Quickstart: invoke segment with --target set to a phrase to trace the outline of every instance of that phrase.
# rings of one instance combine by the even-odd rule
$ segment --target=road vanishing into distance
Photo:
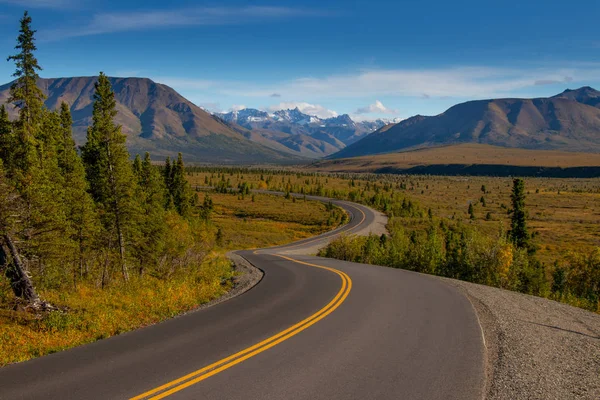
[[[348,202],[332,201],[352,215],[350,223],[332,232],[285,246],[255,251],[239,251],[240,255],[264,272],[262,280],[250,290],[227,301],[151,326],[69,350],[0,369],[0,399],[209,399],[213,400],[254,399],[482,399],[485,379],[483,338],[475,311],[466,296],[436,278],[407,271],[302,255],[343,233],[365,232],[375,223],[376,213],[368,207]]]

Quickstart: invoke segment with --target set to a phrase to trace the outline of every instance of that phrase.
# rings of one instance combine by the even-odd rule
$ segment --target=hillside
[[[600,154],[594,153],[586,153],[568,152],[553,150],[538,150],[518,149],[479,144],[468,143],[448,146],[434,147],[368,156],[318,161],[307,167],[308,169],[326,172],[365,172],[418,173],[479,175],[478,171],[490,175],[530,175],[553,176],[597,176],[600,172]]]
[[[214,114],[234,129],[242,132],[245,136],[272,148],[290,152],[312,158],[320,158],[334,153],[359,140],[363,137],[390,123],[390,121],[380,119],[373,121],[354,121],[346,114],[330,118],[321,118],[303,113],[298,108],[278,111],[271,113],[255,109],[248,108],[225,113]]]
[[[439,115],[431,117],[415,116],[392,126],[382,128],[333,155],[332,158],[342,158],[390,152],[405,149],[464,143],[476,143],[515,148],[575,151],[582,152],[600,152],[600,109],[595,106],[600,105],[600,92],[588,87],[575,90],[569,90],[550,98],[522,99],[503,99],[472,101],[456,105]]]
[[[240,133],[187,100],[170,87],[157,83],[145,78],[110,78],[117,102],[117,111],[116,122],[122,125],[122,130],[128,137],[127,145],[132,153],[148,151],[157,159],[183,152],[185,160],[195,162],[226,163],[285,163],[302,161],[302,157],[280,149],[275,149],[250,140]],[[86,129],[91,123],[95,77],[75,77],[73,78],[41,79],[38,84],[47,96],[46,106],[51,109],[57,109],[63,101],[70,105],[74,121],[74,135],[77,143],[81,144],[85,141]],[[0,103],[6,103],[10,84],[0,86]]]

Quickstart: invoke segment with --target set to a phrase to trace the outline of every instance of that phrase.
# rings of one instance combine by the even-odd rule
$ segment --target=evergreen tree
[[[168,210],[173,207],[172,188],[172,170],[171,161],[168,156],[165,161],[165,166],[163,170],[163,177],[165,189],[165,202],[164,207]]]
[[[512,207],[510,212],[511,216],[511,228],[508,234],[511,241],[519,248],[528,248],[530,236],[528,232],[526,220],[527,216],[525,206],[525,185],[523,179],[518,178],[513,180],[513,187],[511,195]]]
[[[68,104],[62,101],[59,115],[60,121],[60,134],[58,138],[57,150],[59,166],[64,173],[71,173],[75,167],[76,160],[78,157],[75,146],[75,143],[72,136],[72,126],[73,122],[70,110]]]
[[[139,197],[143,214],[140,223],[140,235],[135,247],[136,253],[136,257],[139,263],[138,273],[142,275],[146,266],[156,264],[160,254],[163,252],[165,245],[164,239],[167,232],[167,226],[165,222],[165,215],[164,204],[165,188],[163,179],[158,168],[152,165],[151,159],[149,153],[146,153],[142,162],[138,155],[134,162],[134,170],[136,174],[139,191]]]
[[[49,279],[53,272],[48,268],[61,256],[66,243],[64,233],[67,228],[64,201],[64,181],[58,169],[56,142],[59,126],[57,114],[49,112],[43,105],[44,96],[41,90],[36,86],[38,77],[37,71],[41,69],[33,53],[36,49],[34,36],[35,31],[31,29],[31,19],[26,12],[21,21],[21,28],[16,47],[19,53],[7,59],[16,63],[15,81],[11,87],[8,101],[14,103],[19,111],[19,118],[13,125],[9,149],[3,148],[4,156],[10,163],[7,173],[11,187],[19,197],[24,205],[19,216],[19,230],[3,235],[1,245],[10,250],[13,265],[19,264],[26,265],[25,261],[35,259],[38,270],[11,276],[18,281],[11,281],[15,295],[22,297],[36,308],[45,303],[40,301],[35,293],[30,275],[36,276],[38,280]],[[4,115],[0,118],[6,131],[6,115]]]
[[[133,171],[136,176],[140,179],[142,171],[140,170],[142,169],[141,160],[139,156],[139,154],[136,154],[133,164]]]
[[[59,117],[60,121],[60,133],[57,146],[58,164],[64,179],[65,189],[65,196],[64,200],[67,207],[67,216],[70,227],[71,240],[76,244],[77,250],[72,257],[77,267],[74,271],[74,280],[77,275],[84,277],[85,256],[93,244],[94,235],[99,231],[97,216],[92,199],[88,192],[89,186],[86,180],[85,171],[82,161],[77,153],[75,143],[72,136],[72,119],[69,107],[64,101],[61,105]]]
[[[175,208],[181,216],[186,217],[190,216],[192,204],[192,199],[193,199],[191,187],[187,181],[185,174],[185,169],[181,153],[179,153],[177,161],[171,168],[171,179],[170,181],[171,185],[170,190]]]
[[[116,239],[118,248],[123,279],[127,281],[129,277],[126,263],[127,253],[127,243],[135,237],[136,219],[139,215],[139,209],[136,203],[136,189],[135,180],[128,152],[125,146],[126,138],[121,132],[121,127],[114,124],[114,118],[117,114],[116,107],[116,102],[109,79],[101,72],[98,81],[95,85],[93,116],[93,125],[88,128],[87,142],[82,148],[82,154],[92,197],[99,206],[101,218],[107,233],[113,232],[114,236],[108,236],[108,243],[113,243],[111,239]]]
[[[14,103],[19,112],[19,118],[16,122],[17,142],[15,148],[17,154],[14,160],[20,164],[25,170],[32,161],[35,156],[36,141],[35,137],[37,125],[40,123],[45,97],[42,91],[37,86],[38,75],[37,71],[42,70],[33,52],[37,50],[35,43],[35,30],[31,29],[31,18],[26,10],[20,22],[21,26],[16,48],[20,53],[8,57],[8,61],[14,61],[16,65],[16,70],[13,76],[17,78],[10,88],[9,103]]]
[[[9,119],[8,113],[4,105],[0,105],[0,160],[4,160],[3,161],[5,165],[11,164],[12,160],[11,156],[14,148],[14,141],[12,125],[11,121]]]

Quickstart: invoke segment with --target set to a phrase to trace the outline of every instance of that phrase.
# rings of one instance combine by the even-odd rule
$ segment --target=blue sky
[[[249,4],[239,1],[204,2],[185,0],[170,3],[156,0],[0,0],[0,55],[13,54],[19,19],[25,9],[29,10],[38,33],[38,56],[44,77],[95,75],[101,70],[112,76],[133,76],[148,77],[171,86],[193,102],[212,111],[224,111],[244,106],[270,110],[298,106],[306,112],[324,116],[347,113],[358,119],[438,114],[454,104],[471,99],[517,96],[526,97],[553,95],[566,89],[587,85],[600,87],[600,38],[597,34],[600,1],[525,0],[520,2],[458,0],[454,1],[390,1],[368,0],[305,1],[269,0]],[[14,65],[0,61],[0,82],[10,82]]]

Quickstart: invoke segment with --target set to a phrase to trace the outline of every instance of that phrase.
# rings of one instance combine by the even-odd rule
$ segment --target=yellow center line
[[[161,399],[204,380],[271,348],[280,343],[294,336],[329,315],[343,303],[349,294],[352,286],[352,282],[349,276],[345,273],[336,269],[320,265],[299,261],[283,255],[274,255],[276,256],[297,263],[331,271],[339,275],[342,281],[342,286],[334,298],[326,306],[307,318],[279,333],[241,351],[191,373],[151,390],[130,399],[131,400],[139,400],[154,395],[151,399]]]

